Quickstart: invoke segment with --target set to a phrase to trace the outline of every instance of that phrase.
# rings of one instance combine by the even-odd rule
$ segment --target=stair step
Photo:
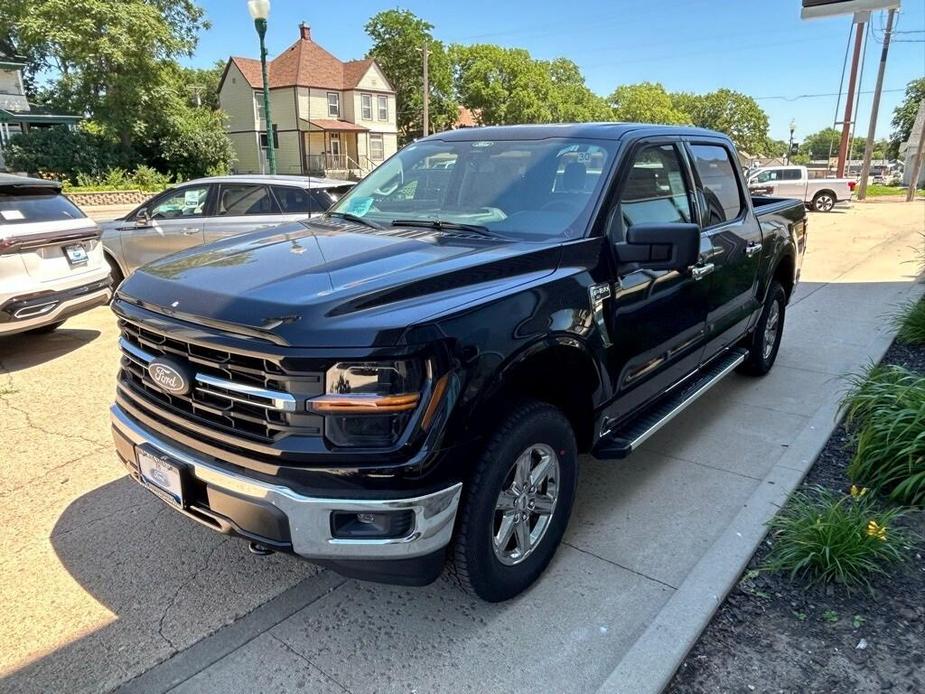
[[[747,355],[746,350],[737,348],[726,352],[716,358],[690,382],[677,389],[677,392],[670,391],[641,414],[620,425],[601,438],[591,453],[598,459],[618,459],[625,458],[662,427],[683,411],[744,361]]]

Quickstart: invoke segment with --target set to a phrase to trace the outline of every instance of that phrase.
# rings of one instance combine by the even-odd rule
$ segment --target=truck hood
[[[467,304],[542,278],[555,270],[560,253],[559,245],[507,241],[462,233],[443,233],[421,228],[401,228],[376,230],[337,220],[311,220],[247,234],[164,258],[140,269],[120,286],[119,295],[146,307],[187,320],[224,324],[269,333],[278,341],[298,347],[369,347],[399,343],[408,327]]]

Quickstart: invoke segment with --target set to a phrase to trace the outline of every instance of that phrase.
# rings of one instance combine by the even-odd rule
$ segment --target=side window
[[[796,169],[788,169],[783,171],[783,180],[801,180],[802,176],[800,170]]]
[[[266,186],[249,184],[222,184],[220,191],[216,215],[221,216],[238,216],[278,214],[279,211]]]
[[[273,192],[281,208],[282,214],[307,214],[313,212],[320,212],[326,210],[318,205],[310,191],[302,188],[291,186],[273,186]]]
[[[149,211],[150,217],[154,219],[168,219],[182,217],[200,216],[204,214],[206,202],[208,196],[209,186],[189,186],[169,192],[156,201]]]
[[[651,223],[689,223],[692,218],[687,188],[678,152],[673,145],[652,145],[642,149],[635,154],[632,167],[621,194],[620,203],[624,224],[628,227],[638,224]]]
[[[705,204],[703,227],[709,227],[738,218],[743,208],[742,197],[735,171],[727,149],[718,145],[692,145],[693,162],[701,183],[703,200]]]

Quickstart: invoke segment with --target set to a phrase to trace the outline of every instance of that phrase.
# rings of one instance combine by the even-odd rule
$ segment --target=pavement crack
[[[192,574],[188,579],[179,584],[162,613],[158,623],[158,633],[163,640],[170,646],[174,653],[179,651],[180,649],[169,637],[164,634],[164,627],[166,618],[168,614],[175,605],[181,593],[190,585],[208,568],[215,553],[225,544],[232,539],[229,537],[225,537],[211,549],[202,563]]]
[[[269,637],[284,647],[288,651],[300,659],[313,669],[318,671],[325,677],[334,683],[344,692],[348,694],[352,694],[351,690],[344,685],[334,677],[305,656],[294,649],[281,639],[269,632],[266,632]]]
[[[673,590],[677,590],[677,586],[672,585],[668,583],[613,561],[588,550],[583,549],[569,542],[563,541],[562,544],[582,553],[593,557],[630,572],[638,576],[657,583]]]

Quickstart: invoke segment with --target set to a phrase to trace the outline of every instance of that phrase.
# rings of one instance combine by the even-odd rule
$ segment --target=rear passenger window
[[[694,164],[702,185],[702,194],[705,204],[703,226],[708,227],[736,219],[743,210],[742,196],[732,161],[725,147],[714,145],[691,145],[694,160]]]
[[[267,188],[261,185],[241,184],[222,184],[217,211],[217,216],[238,216],[278,214],[279,211]]]
[[[783,175],[782,180],[801,180],[801,171],[797,169],[789,169],[783,171]]]
[[[635,156],[632,167],[621,196],[620,203],[624,222],[627,228],[636,224],[659,223],[687,223],[691,221],[691,211],[679,155],[674,145],[656,145],[642,148]]]
[[[289,186],[274,186],[273,191],[282,209],[282,214],[305,214],[321,212],[328,208],[319,205],[316,199],[309,190],[301,188]]]

